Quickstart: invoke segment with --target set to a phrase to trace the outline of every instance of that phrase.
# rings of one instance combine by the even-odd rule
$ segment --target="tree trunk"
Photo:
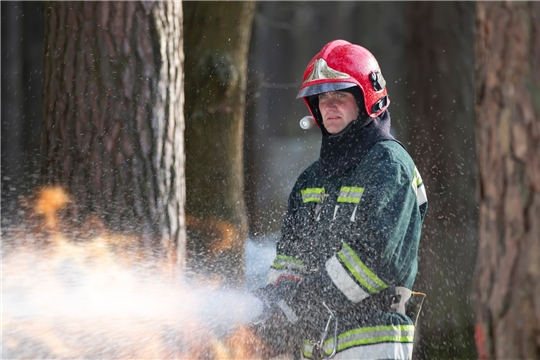
[[[184,260],[185,232],[183,211],[185,192],[183,142],[183,87],[182,11],[181,4],[176,2],[106,2],[49,2],[44,6],[46,19],[44,98],[44,125],[42,135],[42,175],[45,184],[62,184],[75,199],[67,216],[79,222],[87,221],[88,215],[98,216],[103,223],[114,232],[141,234],[146,249],[168,256],[172,261]]]
[[[398,130],[399,138],[409,150],[424,180],[427,190],[429,209],[425,220],[419,252],[420,259],[419,270],[415,288],[428,294],[420,319],[418,345],[415,349],[415,357],[423,359],[446,358],[471,358],[475,356],[473,337],[474,309],[470,298],[477,240],[477,206],[473,194],[475,190],[476,162],[474,156],[474,2],[410,2],[408,6],[407,17],[411,32],[407,47],[408,61],[408,72],[406,80],[408,114],[407,119],[393,118],[393,124]]]
[[[477,4],[477,67],[476,71],[477,87],[477,148],[479,169],[480,223],[480,238],[477,263],[476,290],[478,329],[477,345],[480,357],[487,359],[540,359],[540,121],[540,2],[482,2]]]
[[[247,231],[247,221],[244,196],[243,167],[243,145],[247,58],[254,7],[254,2],[185,2],[184,6],[185,20],[184,26],[186,59],[186,104],[185,108],[186,126],[186,215],[188,234],[188,262],[199,272],[216,275],[234,284],[241,284],[243,280],[243,247]]]

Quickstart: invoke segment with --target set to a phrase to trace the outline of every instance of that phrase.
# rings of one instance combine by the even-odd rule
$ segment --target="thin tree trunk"
[[[477,4],[477,95],[477,147],[480,178],[479,186],[480,204],[480,239],[477,263],[476,290],[478,327],[477,332],[477,344],[480,357],[487,359],[540,359],[540,140],[540,2],[482,2]]]
[[[243,173],[243,145],[247,58],[254,7],[254,2],[184,2],[185,19],[186,79],[186,182],[187,186],[186,207],[188,234],[188,259],[198,271],[219,276],[234,284],[241,284],[243,280],[243,247],[247,232],[247,219],[245,207]]]
[[[177,257],[181,262],[184,256],[185,236],[183,209],[185,193],[183,142],[183,74],[182,13],[181,2],[106,2],[50,2],[45,5],[46,23],[44,101],[44,124],[42,136],[42,176],[45,184],[59,184],[65,186],[74,198],[68,216],[79,222],[87,221],[88,215],[99,216],[106,226],[114,231],[141,234],[149,251],[165,254],[174,261]]]

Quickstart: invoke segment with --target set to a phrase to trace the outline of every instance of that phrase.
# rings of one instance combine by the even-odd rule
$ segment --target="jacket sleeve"
[[[325,271],[321,275],[321,282],[327,285],[327,297],[345,296],[349,301],[356,303],[382,291],[391,285],[412,287],[417,271],[417,256],[422,222],[427,204],[418,194],[419,184],[421,184],[424,199],[423,185],[412,163],[408,165],[393,159],[391,153],[383,153],[369,159],[365,168],[370,170],[359,175],[357,186],[363,188],[363,194],[358,204],[356,221],[351,223],[351,229],[343,240],[341,249],[326,262]]]
[[[295,222],[295,215],[299,208],[302,202],[300,191],[305,177],[305,173],[298,178],[289,197],[288,202],[287,210],[283,220],[281,235],[277,245],[276,257],[270,268],[267,280],[267,284],[275,284],[280,276],[294,279],[301,280],[305,274],[306,266],[301,255],[301,249],[298,248],[299,244],[298,238],[296,230],[298,225]]]

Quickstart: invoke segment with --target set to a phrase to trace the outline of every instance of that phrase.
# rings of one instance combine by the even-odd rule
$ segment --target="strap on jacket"
[[[412,294],[411,290],[407,288],[398,286],[390,286],[388,290],[391,302],[390,303],[390,307],[392,312],[396,312],[406,314],[406,305],[407,301],[411,298]]]

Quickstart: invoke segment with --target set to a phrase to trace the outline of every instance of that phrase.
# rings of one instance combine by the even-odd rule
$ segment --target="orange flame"
[[[58,226],[57,212],[64,207],[70,202],[70,197],[62,187],[58,186],[51,187],[45,187],[39,190],[34,208],[36,213],[45,216],[45,225],[51,230],[56,230]]]
[[[3,354],[9,357],[42,358],[83,358],[87,357],[144,359],[153,358],[209,359],[261,359],[265,344],[246,326],[240,325],[224,334],[218,334],[197,318],[193,308],[199,305],[196,299],[185,297],[191,289],[180,286],[180,281],[164,270],[169,268],[150,263],[137,246],[132,246],[137,241],[132,237],[115,235],[98,225],[91,227],[101,229],[100,234],[86,241],[74,241],[59,231],[62,225],[58,213],[72,200],[62,187],[46,187],[38,191],[33,210],[43,217],[45,236],[52,237],[44,253],[43,243],[27,245],[3,256],[3,283],[2,332]],[[100,306],[109,307],[104,313]]]

